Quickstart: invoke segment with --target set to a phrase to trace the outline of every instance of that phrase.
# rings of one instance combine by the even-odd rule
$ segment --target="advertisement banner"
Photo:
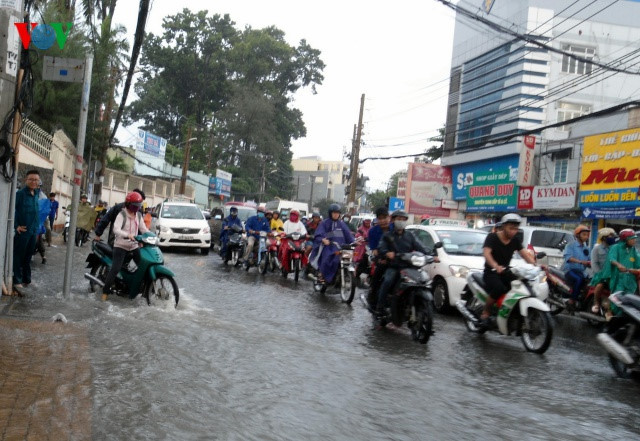
[[[591,208],[587,207],[587,208],[582,209],[582,218],[587,219],[625,219],[640,218],[640,207],[632,208],[634,207],[626,208]]]
[[[504,211],[515,210],[517,205],[517,188],[516,183],[518,175],[518,167],[519,155],[515,155],[506,157],[472,163],[453,167],[453,176],[455,180],[455,185],[453,189],[453,200],[467,200],[467,211]]]
[[[579,207],[600,208],[634,208],[639,205],[640,195],[640,129],[630,129],[621,131],[601,134],[584,138],[583,158],[579,199]],[[629,216],[621,216],[622,219]]]
[[[230,197],[232,177],[232,174],[217,168],[216,173],[216,177],[210,177],[209,186],[209,193],[214,194],[219,196]]]
[[[406,195],[405,201],[406,211],[412,214],[420,215],[427,214],[432,216],[445,217],[449,217],[450,210],[441,207],[443,200],[451,198],[452,190],[452,179],[450,169],[438,165],[422,163],[410,163],[408,173]]]
[[[398,179],[397,194],[396,196],[399,198],[405,198],[406,196],[406,192],[407,178],[408,177],[404,176]]]
[[[167,140],[151,133],[143,130],[138,130],[138,135],[136,141],[136,150],[142,151],[157,157],[164,158],[166,151]]]
[[[517,186],[533,186],[535,183],[536,172],[535,174],[534,160],[536,152],[536,137],[530,135],[524,137],[523,141],[520,146],[520,151],[518,167],[518,173]]]
[[[389,200],[389,211],[392,212],[396,210],[404,210],[405,208],[405,200],[401,198],[397,198],[391,197]]]
[[[575,204],[577,192],[576,185],[568,184],[556,184],[548,186],[531,186],[519,187],[518,192],[518,203],[517,208],[520,210],[543,209],[570,209],[575,207]]]

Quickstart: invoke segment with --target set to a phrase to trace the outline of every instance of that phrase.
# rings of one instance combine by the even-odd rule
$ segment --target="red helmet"
[[[125,203],[137,203],[141,204],[143,201],[143,197],[137,192],[133,191],[129,193],[128,193],[125,199]]]
[[[620,231],[619,236],[620,241],[625,241],[631,239],[637,238],[636,234],[635,233],[632,229],[622,229],[624,230]]]

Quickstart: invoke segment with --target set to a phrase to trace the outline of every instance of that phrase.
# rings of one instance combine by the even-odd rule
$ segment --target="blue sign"
[[[634,208],[638,206],[638,201],[640,198],[640,190],[636,187],[631,187],[629,188],[623,188],[599,190],[581,191],[580,194],[579,204],[581,208],[587,207],[594,208],[602,208],[616,206],[616,208],[623,207]]]
[[[503,170],[509,171],[512,179],[506,179],[505,181],[517,181],[517,173],[519,158],[518,154],[499,158],[452,166],[453,194],[453,199],[459,201],[467,199],[468,193],[468,187],[481,184],[475,182],[475,174],[478,173],[486,174],[487,172]]]
[[[215,177],[210,177],[209,186],[209,193],[217,195],[226,197],[230,197],[231,187],[231,181],[226,179]]]
[[[400,210],[404,210],[405,208],[405,199],[402,198],[390,197],[389,202],[389,210],[391,211]]]
[[[136,149],[152,155],[157,157],[164,158],[166,151],[167,140],[151,133],[143,130],[138,130],[138,134],[136,142]]]
[[[640,207],[634,208],[595,208],[587,207],[582,209],[582,218],[587,219],[625,219],[640,218]]]

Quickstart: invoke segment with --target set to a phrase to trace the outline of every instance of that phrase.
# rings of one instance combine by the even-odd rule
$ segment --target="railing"
[[[26,119],[23,122],[20,141],[22,143],[41,156],[49,160],[51,159],[51,153],[53,137],[30,120]]]

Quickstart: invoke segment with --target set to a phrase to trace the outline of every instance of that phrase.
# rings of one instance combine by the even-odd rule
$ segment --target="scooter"
[[[223,257],[223,261],[226,266],[229,261],[235,266],[238,266],[240,262],[241,257],[244,253],[245,242],[243,238],[243,228],[238,225],[233,225],[230,229],[228,234],[229,234],[226,250],[226,254]]]
[[[254,248],[252,254],[245,263],[245,270],[248,272],[251,266],[257,266],[260,273],[265,275],[267,268],[267,262],[266,258],[267,250],[266,242],[268,233],[264,231],[260,231],[257,243],[258,247],[256,248],[254,243]]]
[[[331,285],[339,289],[341,294],[341,298],[344,303],[351,304],[353,297],[351,287],[355,273],[355,269],[352,265],[353,252],[357,243],[347,244],[341,245],[336,242],[332,242],[327,246],[335,248],[334,254],[338,255],[340,260],[339,268],[334,280],[331,284],[317,276],[308,276],[314,280],[313,285],[314,291],[318,292],[325,293],[327,288]],[[318,252],[318,257],[322,252],[325,245],[322,244]]]
[[[390,322],[399,327],[406,322],[414,340],[422,344],[426,344],[433,333],[433,318],[434,314],[433,299],[431,288],[431,280],[426,271],[422,270],[424,266],[433,262],[434,257],[415,251],[410,253],[401,253],[396,256],[396,261],[401,263],[404,268],[400,270],[399,279],[392,291],[387,296],[387,303],[381,316],[377,316],[377,320],[380,326],[384,327]],[[365,294],[361,294],[360,299],[369,311],[373,311],[373,306],[368,304]]]
[[[616,292],[609,297],[611,307],[616,313],[608,323],[605,332],[597,334],[597,340],[607,351],[612,368],[617,375],[622,378],[630,378],[634,375],[640,373],[640,296],[621,292]]]
[[[467,276],[467,286],[461,297],[456,303],[457,308],[463,316],[465,324],[469,331],[481,334],[490,329],[504,335],[520,335],[526,350],[541,354],[547,350],[551,342],[553,331],[549,306],[538,298],[538,287],[545,275],[541,268],[531,265],[508,268],[517,279],[511,282],[511,289],[496,302],[489,327],[480,326],[480,317],[489,296],[481,272],[470,272]]]
[[[139,262],[134,262],[132,258],[126,259],[112,287],[112,293],[133,299],[141,293],[149,305],[158,305],[173,302],[176,308],[179,300],[179,289],[174,278],[174,273],[164,266],[164,261],[162,253],[157,245],[157,237],[152,233],[146,233],[142,235],[135,236],[135,240],[142,245]],[[90,281],[90,292],[95,292],[97,286],[103,287],[108,273],[112,264],[113,250],[111,246],[104,242],[98,241],[92,241],[92,252],[86,257],[87,267],[91,270],[83,276]]]
[[[278,251],[281,244],[280,238],[280,234],[274,231],[275,232],[268,233],[266,245],[267,249],[265,273],[267,269],[273,272],[278,268],[282,268],[278,258]]]
[[[70,221],[71,219],[70,210],[65,207],[63,207],[65,218],[64,227],[62,233],[64,242],[66,242],[68,237]]]
[[[294,280],[298,282],[300,273],[303,269],[302,260],[304,253],[306,240],[307,236],[297,232],[296,232],[283,236],[287,240],[282,244],[289,247],[289,271],[294,273]],[[281,264],[282,271],[282,275],[285,279],[288,275],[288,273]]]

